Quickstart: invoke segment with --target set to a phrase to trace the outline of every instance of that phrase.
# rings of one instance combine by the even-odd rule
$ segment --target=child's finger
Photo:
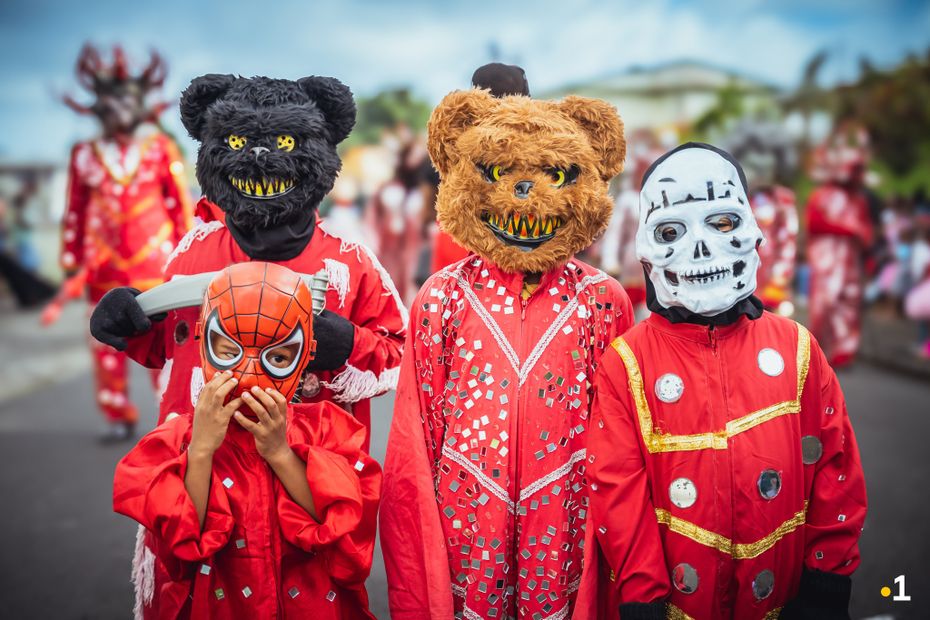
[[[259,426],[257,423],[253,422],[240,412],[236,411],[233,415],[234,419],[246,430],[254,435],[259,430]]]
[[[270,420],[264,407],[253,395],[246,391],[243,395],[243,400],[256,415],[261,423],[263,423]]]
[[[263,404],[270,418],[274,419],[277,408],[277,402],[265,391],[258,389],[253,391],[253,395]]]
[[[230,376],[229,378],[219,385],[216,389],[215,395],[220,401],[224,400],[227,396],[236,386],[239,381],[235,378]]]
[[[286,417],[287,409],[287,401],[283,395],[278,391],[272,388],[266,388],[266,392],[272,397],[275,403],[277,412],[282,416]]]
[[[243,402],[242,397],[237,397],[225,405],[221,410],[221,414],[223,419],[227,420],[242,406]]]

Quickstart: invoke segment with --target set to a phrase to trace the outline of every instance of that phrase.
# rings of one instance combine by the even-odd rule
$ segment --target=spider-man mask
[[[202,365],[205,380],[210,381],[217,372],[231,371],[239,383],[228,399],[232,399],[255,387],[276,389],[290,401],[298,389],[303,371],[315,353],[316,342],[313,337],[311,292],[299,275],[287,268],[273,263],[250,262],[231,265],[218,274],[207,287],[197,331],[200,337]],[[244,413],[251,414],[251,409],[244,408]]]

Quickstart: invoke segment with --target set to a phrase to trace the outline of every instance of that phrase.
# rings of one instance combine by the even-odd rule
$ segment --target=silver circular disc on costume
[[[689,594],[694,593],[697,589],[699,584],[699,580],[697,572],[690,564],[684,563],[680,563],[673,568],[671,574],[671,579],[674,586],[677,590],[684,594]]]
[[[697,496],[697,490],[695,485],[690,479],[681,477],[674,480],[669,487],[669,496],[672,504],[679,508],[687,508],[691,506],[695,503]]]
[[[173,337],[176,344],[181,345],[188,341],[190,334],[190,329],[188,323],[181,319],[175,326]]]
[[[774,589],[774,573],[770,570],[767,569],[760,572],[754,579],[752,583],[752,590],[756,599],[760,601],[770,596]]]
[[[659,377],[655,384],[655,391],[656,395],[662,402],[669,403],[677,402],[683,394],[684,386],[682,379],[678,375],[671,373],[666,373]]]
[[[823,451],[822,443],[818,437],[811,435],[803,436],[801,441],[802,447],[802,462],[806,465],[816,464],[821,458]]]
[[[771,469],[766,469],[761,472],[757,482],[757,487],[762,498],[768,500],[772,500],[779,494],[782,485],[781,476],[778,471]]]
[[[321,382],[318,376],[314,373],[308,373],[303,378],[300,392],[303,397],[307,398],[311,398],[317,395],[321,390]]]
[[[782,374],[785,368],[784,360],[780,353],[771,348],[764,348],[758,352],[757,360],[758,366],[763,373],[772,377],[776,377]]]

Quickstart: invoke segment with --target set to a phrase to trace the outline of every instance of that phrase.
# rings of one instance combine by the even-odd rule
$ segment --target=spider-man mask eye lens
[[[219,322],[216,310],[213,311],[207,321],[206,336],[207,351],[210,364],[219,369],[224,370],[234,367],[243,358],[243,348],[225,332]]]
[[[262,368],[272,377],[279,379],[285,378],[294,373],[300,360],[304,344],[304,334],[299,324],[289,337],[283,341],[270,346],[263,350],[260,357]]]

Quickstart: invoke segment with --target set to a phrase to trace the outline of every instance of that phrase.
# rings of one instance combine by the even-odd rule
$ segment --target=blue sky
[[[344,80],[357,94],[371,94],[384,87],[405,85],[434,102],[448,91],[467,85],[472,71],[497,51],[500,60],[523,64],[534,92],[613,73],[635,65],[651,65],[681,59],[705,60],[787,87],[797,84],[804,62],[819,49],[828,49],[832,56],[822,75],[831,83],[855,76],[859,56],[866,55],[881,67],[896,63],[909,51],[924,53],[930,45],[930,0],[724,1],[691,2],[683,0],[636,1],[434,2],[267,0],[261,3],[110,0],[81,3],[49,0],[3,0],[0,11],[0,158],[62,161],[71,142],[93,135],[94,127],[57,102],[56,93],[81,94],[73,78],[73,63],[82,43],[88,40],[104,44],[123,42],[131,56],[143,62],[150,47],[159,48],[171,66],[164,96],[175,99],[191,78],[209,71],[294,78],[310,74],[331,75]],[[175,107],[162,117],[169,128],[182,134]]]

